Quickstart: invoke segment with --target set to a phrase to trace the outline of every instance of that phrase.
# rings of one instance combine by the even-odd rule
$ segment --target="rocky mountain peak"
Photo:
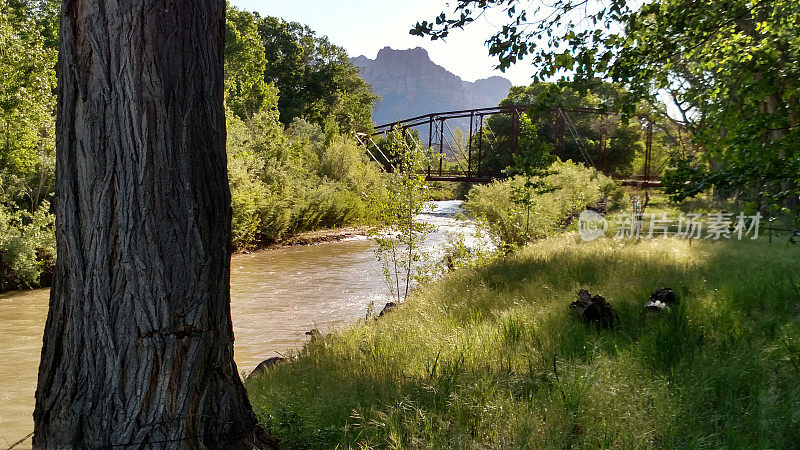
[[[511,86],[511,82],[504,78],[496,76],[473,82],[464,81],[459,77],[433,62],[426,50],[420,47],[404,50],[399,50],[385,47],[378,52],[374,60],[362,55],[352,59],[353,64],[360,68],[362,77],[373,86],[374,92],[382,97],[373,111],[373,120],[377,125],[428,113],[452,110],[497,106],[500,100],[506,97]]]
[[[423,62],[431,62],[428,52],[424,48],[420,47],[404,50],[395,50],[388,46],[380,49],[375,60],[402,59]]]

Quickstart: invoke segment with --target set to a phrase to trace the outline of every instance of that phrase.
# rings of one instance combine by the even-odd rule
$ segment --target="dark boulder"
[[[585,210],[592,211],[602,215],[606,214],[608,207],[608,201],[604,198],[593,204],[585,206]],[[560,226],[562,230],[566,229],[570,225],[577,219],[579,219],[582,211],[580,210],[576,210],[560,220]]]
[[[645,310],[659,312],[669,308],[672,305],[677,303],[677,298],[674,290],[670,288],[659,288],[651,294],[649,301],[644,306]]]
[[[322,337],[321,333],[318,329],[314,328],[304,333],[306,336],[310,336],[312,340]]]
[[[606,198],[602,198],[602,199],[595,203],[590,205],[587,205],[585,209],[596,212],[602,215],[606,214],[608,207],[608,202]]]
[[[610,327],[614,325],[617,316],[616,312],[609,302],[606,301],[602,296],[596,295],[592,296],[587,290],[581,289],[578,293],[578,300],[570,303],[569,308],[579,317],[587,323],[593,323],[603,327]]]
[[[263,361],[249,374],[248,378],[262,374],[272,367],[278,364],[286,361],[286,358],[278,356],[267,359]]]
[[[388,302],[384,307],[380,313],[379,312],[378,317],[382,317],[386,314],[387,314],[393,310],[397,307],[397,304],[393,302]]]

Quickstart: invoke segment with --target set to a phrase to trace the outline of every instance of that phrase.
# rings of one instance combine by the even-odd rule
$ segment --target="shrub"
[[[472,188],[468,194],[464,206],[468,213],[479,220],[489,232],[507,246],[518,246],[535,239],[543,238],[564,228],[569,223],[571,215],[605,198],[611,208],[618,207],[623,199],[623,191],[612,179],[594,170],[572,162],[557,161],[549,168],[552,173],[540,179],[543,183],[552,186],[556,190],[534,196],[527,233],[525,229],[526,215],[524,210],[512,201],[514,190],[524,189],[522,178],[518,177]]]
[[[37,287],[43,280],[43,274],[48,280],[54,269],[56,257],[54,227],[54,216],[49,212],[50,205],[45,200],[33,214],[20,210],[14,210],[0,204],[0,291],[28,287]]]
[[[342,226],[366,220],[370,215],[364,203],[368,194],[382,191],[382,181],[379,167],[367,160],[363,150],[348,137],[339,134],[334,130],[326,133],[321,127],[301,119],[296,120],[284,131],[274,115],[263,115],[252,119],[246,124],[228,111],[228,167],[233,209],[232,230],[233,245],[237,249],[247,249],[261,244],[279,241],[290,234],[316,229]]]

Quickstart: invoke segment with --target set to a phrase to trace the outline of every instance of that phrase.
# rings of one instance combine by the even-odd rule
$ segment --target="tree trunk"
[[[783,93],[773,93],[769,95],[764,103],[764,112],[770,114],[774,114],[779,110],[782,105],[781,97]],[[795,188],[793,181],[789,179],[774,183],[771,189],[774,194],[782,191],[787,192],[793,192]],[[775,129],[768,133],[766,140],[769,142],[775,142],[780,140],[787,133],[789,128],[784,129]],[[791,211],[795,211],[797,207],[796,195],[787,195],[783,202],[783,206],[787,208]],[[781,148],[778,155],[778,159],[782,161],[786,159],[785,151]],[[791,114],[790,112],[786,125],[791,126]]]
[[[257,424],[233,359],[233,335],[229,304],[229,282],[231,210],[226,167],[223,95],[224,1],[65,0],[62,5],[58,78],[56,209],[58,257],[46,323],[36,396],[34,446],[38,448],[179,447],[247,448],[268,446],[267,438]]]

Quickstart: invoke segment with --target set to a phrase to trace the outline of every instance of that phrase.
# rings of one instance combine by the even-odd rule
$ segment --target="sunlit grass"
[[[492,448],[636,447],[681,448],[786,448],[800,442],[800,292],[800,249],[763,241],[692,241],[668,239],[581,242],[573,234],[540,241],[485,267],[457,271],[419,291],[402,307],[379,320],[362,323],[310,343],[291,363],[280,365],[247,384],[251,400],[264,427],[289,447]],[[606,297],[620,313],[616,328],[605,330],[588,327],[571,316],[567,307],[580,287]],[[642,306],[652,291],[663,286],[675,288],[682,303],[662,316],[643,315]]]

